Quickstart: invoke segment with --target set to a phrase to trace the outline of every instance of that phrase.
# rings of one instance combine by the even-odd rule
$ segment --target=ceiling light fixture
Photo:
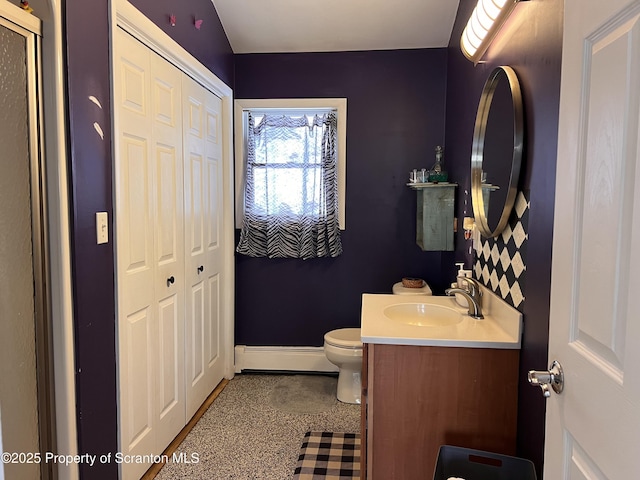
[[[520,0],[479,0],[473,11],[461,37],[461,49],[464,55],[470,60],[477,64],[490,45],[493,39],[516,5]]]

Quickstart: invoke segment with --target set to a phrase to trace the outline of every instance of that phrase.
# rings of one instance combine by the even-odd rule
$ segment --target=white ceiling
[[[220,18],[234,53],[316,52],[426,48],[444,47],[448,44],[459,2],[458,0],[212,0]]]

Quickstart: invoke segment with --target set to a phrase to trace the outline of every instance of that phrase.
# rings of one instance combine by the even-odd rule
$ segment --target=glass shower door
[[[46,386],[39,382],[38,368],[47,368],[38,364],[39,350],[42,340],[38,326],[39,312],[45,311],[41,294],[44,278],[40,269],[44,242],[41,224],[40,185],[37,81],[35,57],[36,42],[33,33],[0,16],[0,444],[3,452],[16,454],[1,466],[0,478],[13,479],[42,479],[41,466],[34,454],[41,451],[41,413],[38,396]]]

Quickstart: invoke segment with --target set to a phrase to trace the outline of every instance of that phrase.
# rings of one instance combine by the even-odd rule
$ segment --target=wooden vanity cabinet
[[[511,455],[515,454],[516,439],[518,370],[519,350],[370,344],[366,343],[363,348],[362,397],[361,478],[371,480],[432,480],[439,447],[447,444]]]

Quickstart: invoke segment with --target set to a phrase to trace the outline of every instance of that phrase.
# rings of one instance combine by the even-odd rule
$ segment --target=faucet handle
[[[472,296],[475,296],[476,290],[478,290],[478,286],[476,281],[472,278],[464,276],[465,275],[461,275],[457,277],[459,288],[466,288]]]
[[[459,276],[458,279],[461,279],[467,282],[469,293],[473,298],[477,300],[479,304],[481,304],[482,292],[479,281],[471,277]]]
[[[473,297],[471,293],[464,289],[458,288],[450,288],[445,290],[445,294],[448,296],[452,296],[456,294],[460,294],[467,300],[468,304],[468,315],[473,318],[478,319],[482,319],[484,318],[481,307],[479,298]]]
[[[469,282],[469,281],[474,285],[478,298],[481,298],[483,294],[481,287],[481,285],[479,281],[473,278],[467,277],[467,281]]]

